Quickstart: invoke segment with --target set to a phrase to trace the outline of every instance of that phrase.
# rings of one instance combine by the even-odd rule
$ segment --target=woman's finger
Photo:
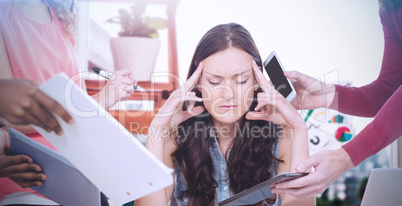
[[[13,174],[18,173],[29,171],[34,171],[39,172],[41,171],[41,167],[39,165],[32,163],[20,163],[18,164],[10,165],[7,167],[2,169],[1,172],[1,176],[7,176],[7,177]]]
[[[37,105],[36,103],[32,105],[31,114],[33,117],[39,120],[40,124],[36,126],[38,126],[41,127],[47,131],[48,132],[59,130],[61,130],[60,126],[57,121],[54,117],[50,112],[42,112],[44,111],[48,111],[42,107],[38,104]]]
[[[266,113],[254,111],[250,112],[248,112],[245,117],[246,119],[251,120],[263,120],[267,121],[268,119],[268,118],[266,114]]]
[[[132,95],[133,94],[135,90],[133,85],[128,85],[130,86],[125,86],[124,90],[130,94]]]
[[[127,76],[118,76],[114,79],[110,81],[112,81],[111,83],[115,85],[134,85],[134,81],[132,80]]]
[[[38,126],[39,126],[39,127],[44,125],[41,121],[32,115],[31,116],[32,111],[33,110],[26,112],[25,111],[24,118],[25,124],[32,124]]]
[[[261,92],[257,94],[257,101],[258,103],[254,110],[257,111],[264,107],[264,106],[269,105],[275,105],[272,103],[274,103],[272,99],[272,96],[269,94],[262,92]]]
[[[22,172],[20,173],[15,173],[8,175],[8,178],[18,180],[27,181],[25,182],[32,181],[43,181],[47,179],[47,177],[44,173],[30,172]]]
[[[272,83],[271,83],[266,79],[258,66],[255,61],[254,59],[252,65],[254,75],[257,81],[257,82],[260,86],[264,92],[268,93],[272,92],[274,88],[273,89]]]
[[[199,115],[205,111],[205,108],[202,106],[195,106],[197,107],[193,107],[190,111],[188,110],[184,112],[183,113],[182,119],[181,122],[182,122],[192,117]]]
[[[44,183],[41,181],[32,181],[34,182],[29,181],[29,182],[21,180],[13,180],[14,182],[23,188],[26,188],[36,186],[42,186]]]
[[[0,168],[6,168],[12,165],[14,165],[22,163],[32,163],[33,161],[29,156],[25,155],[16,155],[14,156],[8,156],[3,158],[0,162]]]
[[[43,108],[45,108],[50,111],[53,112],[62,118],[65,122],[69,124],[73,124],[74,122],[74,120],[70,114],[57,102],[43,93],[42,91],[38,90],[37,91],[35,94],[35,98],[40,104]],[[55,121],[57,124],[59,126],[57,121],[52,115],[52,121]],[[41,111],[46,112],[48,112],[49,111],[43,110]]]
[[[184,83],[184,87],[186,92],[191,91],[197,83],[199,79],[201,76],[204,65],[203,62],[201,62],[198,67],[189,79]]]
[[[195,93],[196,92],[188,92],[186,93],[184,98],[181,98],[181,100],[182,102],[189,101],[202,102],[202,98],[196,96]]]

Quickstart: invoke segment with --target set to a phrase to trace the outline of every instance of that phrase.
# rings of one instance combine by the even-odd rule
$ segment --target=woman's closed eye
[[[214,80],[208,80],[209,83],[213,85],[216,85],[220,83],[220,81]]]
[[[246,80],[237,81],[237,83],[244,84],[246,83],[248,79],[244,79]]]
[[[208,80],[209,83],[213,85],[216,85],[221,83],[221,81],[212,80]],[[241,84],[245,84],[246,83],[248,79],[244,79],[246,80],[235,81],[236,83]]]

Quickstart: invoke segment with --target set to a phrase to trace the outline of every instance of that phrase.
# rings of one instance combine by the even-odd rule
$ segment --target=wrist
[[[326,100],[325,105],[324,105],[321,107],[330,108],[332,104],[333,106],[334,101],[336,101],[338,100],[335,100],[336,88],[335,84],[327,84],[326,87],[326,91],[325,96]]]
[[[104,89],[103,89],[96,94],[91,97],[93,98],[103,107],[107,110],[110,109],[109,106],[106,96]]]
[[[343,164],[343,168],[344,172],[345,172],[353,168],[354,167],[356,166],[354,165],[352,160],[348,153],[342,148],[344,147],[342,147],[336,150],[337,154],[336,156],[338,156],[340,160]]]
[[[298,128],[289,127],[285,127],[283,128],[286,135],[287,137],[288,135],[291,139],[298,138],[296,139],[300,139],[302,138],[307,140],[308,136],[308,132],[306,124],[302,124],[297,127]]]

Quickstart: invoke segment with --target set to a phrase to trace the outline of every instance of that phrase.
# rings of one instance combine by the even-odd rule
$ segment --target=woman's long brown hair
[[[183,199],[185,196],[190,199],[189,205],[198,206],[204,206],[213,205],[216,196],[215,191],[217,183],[213,176],[215,172],[212,158],[209,153],[209,141],[211,140],[212,118],[206,110],[203,114],[189,119],[179,125],[176,140],[178,146],[172,156],[178,165],[185,178],[187,185],[187,190],[180,194],[179,199]],[[270,178],[279,161],[273,154],[273,150],[279,137],[280,128],[272,122],[247,120],[242,116],[243,120],[232,143],[230,154],[226,156],[227,164],[227,171],[229,175],[230,189],[235,193],[242,191]],[[244,51],[252,56],[256,62],[258,66],[262,67],[262,62],[257,48],[249,32],[243,26],[233,23],[216,26],[207,32],[203,37],[196,48],[189,70],[188,78],[194,73],[200,62],[213,54],[227,49],[231,47],[235,47]],[[254,109],[256,105],[256,94],[261,90],[257,90],[254,94],[254,101],[249,109]],[[196,89],[192,90],[201,98],[201,93]],[[259,128],[259,132],[251,131],[255,127]],[[203,105],[201,102],[197,105]]]

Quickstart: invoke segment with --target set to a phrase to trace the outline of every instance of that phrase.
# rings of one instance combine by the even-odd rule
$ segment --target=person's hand
[[[8,80],[0,80],[0,86],[1,90],[0,95],[0,100],[1,104],[0,109],[0,116],[9,123],[19,125],[25,125],[32,124],[43,128],[48,132],[54,131],[58,135],[62,135],[62,128],[51,112],[53,112],[62,118],[66,123],[72,124],[74,121],[70,114],[58,103],[38,89],[38,83],[30,80],[14,79]]]
[[[99,93],[99,101],[103,104],[106,109],[110,109],[119,101],[123,101],[129,98],[135,91],[134,87],[138,82],[134,77],[132,70],[128,69],[121,69],[123,70],[118,70],[113,73],[107,82],[105,86]]]
[[[335,150],[328,150],[316,153],[308,159],[301,163],[296,166],[296,171],[300,173],[306,171],[312,167],[316,170],[307,175],[307,176],[284,182],[277,184],[272,190],[273,193],[278,194],[288,194],[294,196],[298,198],[303,198],[314,195],[319,194],[323,192],[337,179],[343,174],[350,169],[354,167],[353,163],[349,156],[343,148]]]
[[[332,102],[334,98],[335,92],[335,86],[331,84],[326,84],[318,79],[315,79],[311,77],[296,71],[285,71],[284,74],[286,77],[290,79],[297,93],[296,98],[292,102],[292,104],[296,109],[301,110],[315,109],[321,107],[328,107]]]
[[[202,106],[198,106],[194,107],[195,102],[201,102],[202,98],[197,97],[195,93],[191,91],[198,82],[198,81],[201,76],[203,68],[203,63],[200,63],[197,69],[192,75],[181,87],[174,91],[172,93],[154,118],[153,122],[157,122],[158,125],[172,126],[176,126],[182,122],[194,116],[201,114],[206,109]],[[185,101],[189,101],[189,105],[186,111],[182,111],[182,107]]]
[[[8,133],[2,129],[0,129],[0,178],[7,177],[19,185],[24,188],[28,187],[37,186],[43,186],[43,181],[47,179],[47,175],[40,173],[41,167],[33,162],[33,161],[29,156],[25,155],[19,155],[11,156],[7,155],[9,148],[9,140]]]
[[[258,103],[254,111],[246,113],[246,119],[255,120],[263,120],[273,122],[279,125],[293,129],[297,129],[301,128],[305,129],[305,124],[303,120],[295,108],[276,90],[274,88],[271,82],[266,79],[261,71],[254,60],[252,64],[254,75],[260,87],[264,91],[258,93],[257,96]]]

